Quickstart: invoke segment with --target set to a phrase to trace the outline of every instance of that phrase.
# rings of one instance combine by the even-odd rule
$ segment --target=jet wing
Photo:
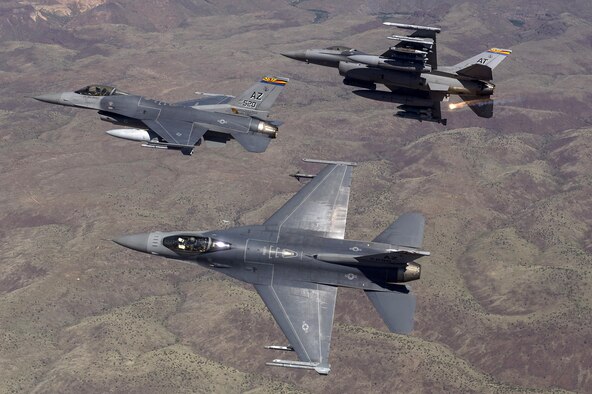
[[[143,120],[143,123],[152,131],[158,135],[171,145],[178,147],[182,147],[193,148],[197,142],[207,131],[206,127],[198,124],[174,120]]]
[[[428,101],[425,103],[414,105],[404,104],[397,107],[400,110],[394,115],[404,118],[415,119],[421,121],[427,121],[445,124],[446,126],[447,120],[442,118],[440,102],[448,95],[444,89],[445,87],[447,91],[447,86],[441,85],[433,86],[431,91],[424,91],[385,85],[394,93],[398,95],[410,97]]]
[[[264,225],[278,227],[278,234],[284,229],[298,229],[319,232],[318,236],[330,238],[343,239],[345,234],[345,230],[350,190],[353,163],[310,160],[303,160],[310,162],[317,162],[329,164],[321,171],[283,206],[266,221]]]
[[[321,374],[327,374],[330,370],[328,359],[336,298],[337,287],[303,282],[287,282],[268,285],[255,285],[256,289],[289,342],[291,347],[296,353],[300,361],[292,361],[275,359],[267,365],[312,369]],[[284,350],[292,350],[288,348]]]

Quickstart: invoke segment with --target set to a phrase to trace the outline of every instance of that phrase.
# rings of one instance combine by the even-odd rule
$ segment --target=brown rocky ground
[[[0,392],[294,392],[443,392],[592,391],[592,229],[592,65],[592,8],[587,1],[514,3],[506,1],[460,3],[452,1],[385,2],[160,1],[8,1],[0,5],[0,339]],[[411,337],[390,334],[361,292],[340,289],[331,355],[332,373],[326,378],[310,372],[263,367],[273,356],[262,345],[286,341],[252,288],[203,269],[126,251],[107,240],[118,235],[160,229],[202,229],[261,222],[300,187],[287,174],[297,169],[317,170],[298,162],[301,157],[355,160],[362,164],[355,169],[347,237],[370,240],[402,212],[420,209],[428,218],[425,246],[433,256],[423,261],[424,277],[413,286],[418,295],[417,328]],[[279,56],[279,52],[338,43],[378,52],[386,47],[384,19],[441,26],[440,63],[453,63],[491,46],[510,47],[515,52],[496,72],[498,106],[493,120],[481,120],[465,109],[449,113],[448,128],[392,118],[393,106],[362,100],[342,86],[335,70],[304,65]],[[192,97],[195,90],[238,93],[266,72],[292,78],[273,113],[286,122],[278,139],[261,155],[248,154],[233,143],[222,149],[198,149],[191,159],[171,152],[146,150],[102,133],[109,128],[93,112],[55,107],[36,102],[24,96],[78,88],[92,82],[111,83],[125,90],[173,101]]]

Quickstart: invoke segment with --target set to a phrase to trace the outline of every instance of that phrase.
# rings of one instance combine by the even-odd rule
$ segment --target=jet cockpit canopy
[[[358,51],[355,49],[343,46],[332,46],[330,47],[325,48],[325,50],[337,51],[342,53],[349,52],[353,53]]]
[[[128,93],[116,89],[116,88],[104,85],[90,85],[76,91],[75,93],[88,96],[103,96],[124,95],[128,95]]]
[[[176,253],[183,254],[199,254],[223,250],[230,249],[230,243],[219,241],[209,237],[194,235],[173,235],[175,236],[170,236],[163,239],[163,245]]]

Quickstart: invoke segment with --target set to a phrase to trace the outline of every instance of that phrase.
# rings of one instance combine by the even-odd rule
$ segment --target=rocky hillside
[[[556,2],[460,1],[387,1],[215,1],[48,0],[3,2],[0,6],[0,368],[0,392],[245,392],[447,392],[592,391],[592,292],[592,9],[587,1]],[[433,254],[422,262],[422,279],[412,285],[419,298],[415,331],[410,337],[390,334],[362,292],[339,290],[329,376],[263,366],[275,356],[262,346],[286,342],[252,287],[206,270],[128,251],[107,240],[119,235],[153,230],[204,229],[262,222],[301,186],[287,175],[298,169],[314,172],[319,167],[300,163],[302,157],[356,161],[346,237],[370,240],[404,211],[421,210],[427,217],[425,248]],[[488,120],[478,118],[468,109],[447,110],[448,127],[393,118],[394,106],[362,99],[343,86],[336,70],[304,65],[278,55],[283,51],[342,44],[381,54],[388,44],[384,20],[441,26],[439,46],[440,64],[453,64],[493,46],[511,48],[513,53],[496,71],[496,116]],[[192,157],[146,149],[103,133],[113,126],[100,121],[95,112],[50,106],[28,98],[36,94],[76,89],[91,83],[107,83],[132,92],[172,101],[193,98],[195,90],[237,94],[268,72],[292,79],[274,109],[272,116],[285,122],[266,154],[249,154],[233,143],[221,149],[198,148]]]

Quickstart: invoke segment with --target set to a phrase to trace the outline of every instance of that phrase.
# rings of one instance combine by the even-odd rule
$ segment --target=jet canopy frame
[[[337,46],[332,46],[324,48],[324,50],[331,51],[336,51],[341,53],[341,54],[346,56],[357,53],[358,51],[357,49],[348,47],[346,46],[339,45]]]
[[[231,245],[229,243],[220,241],[206,236],[187,234],[179,234],[164,238],[162,242],[164,246],[176,253],[185,255],[192,254],[201,254],[218,251],[230,249]]]
[[[121,91],[113,87],[105,85],[89,85],[85,87],[74,92],[86,96],[96,96],[101,97],[105,96],[122,95],[129,95],[129,93]]]

